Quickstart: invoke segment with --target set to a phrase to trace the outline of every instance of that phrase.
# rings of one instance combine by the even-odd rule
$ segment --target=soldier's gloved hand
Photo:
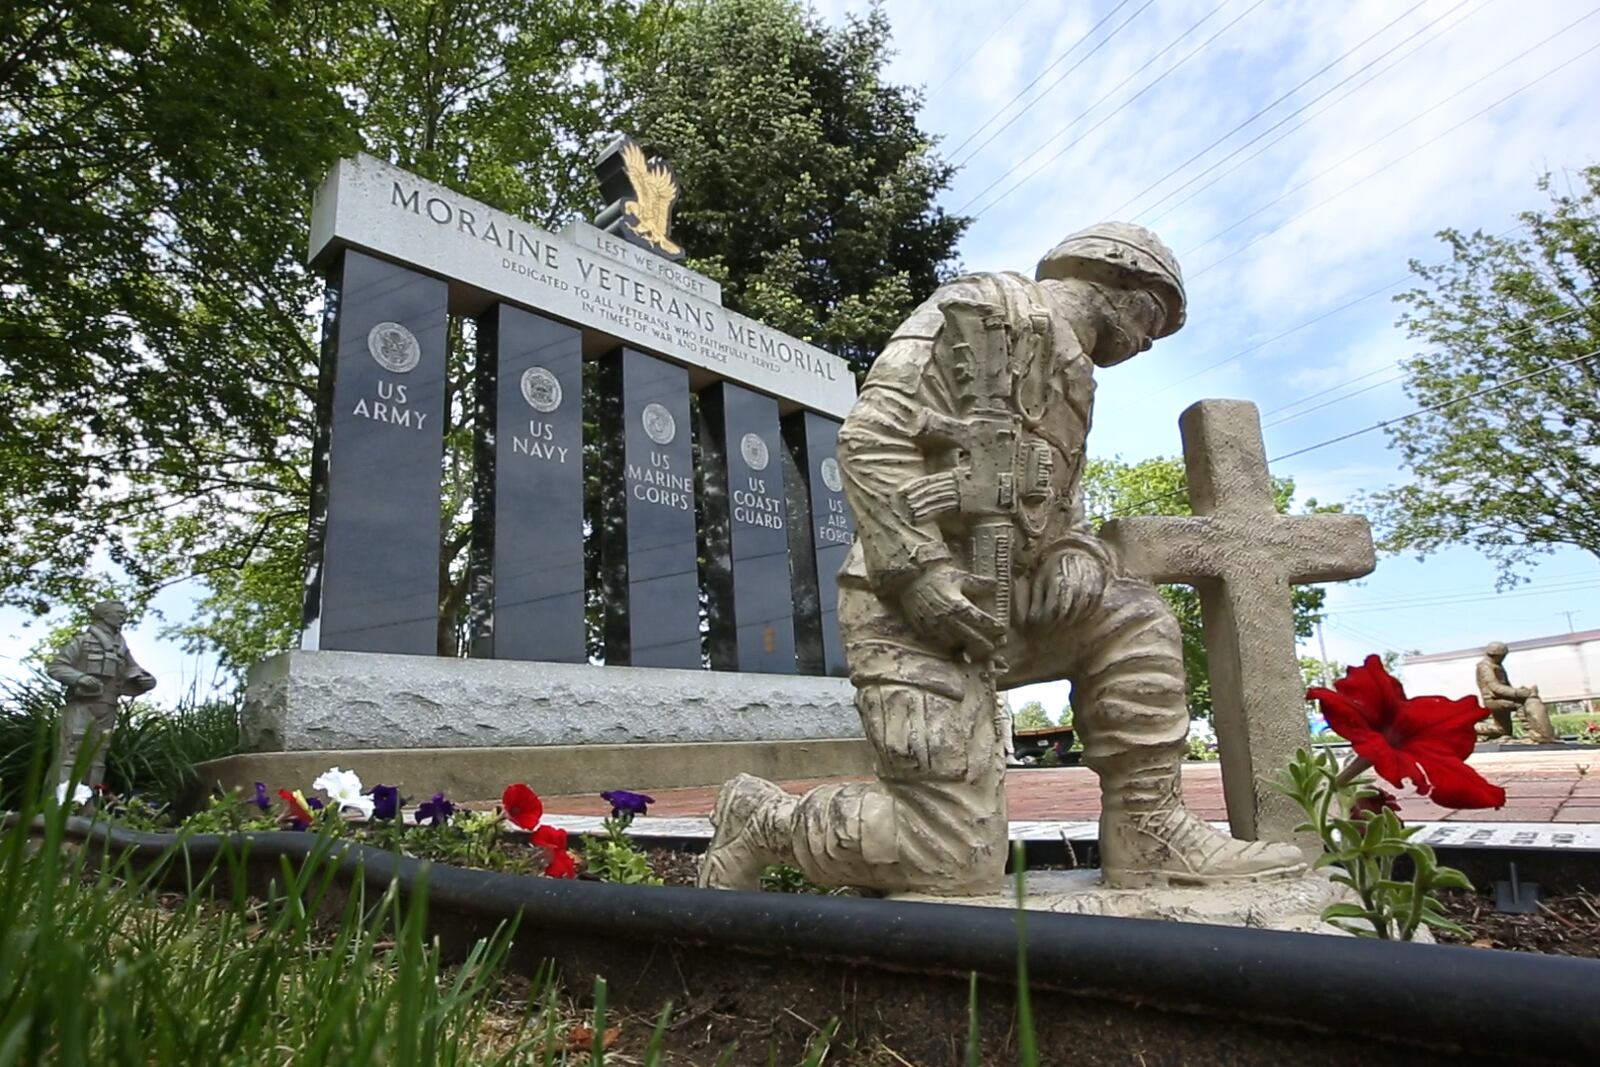
[[[1005,637],[1006,624],[977,606],[969,597],[994,591],[994,581],[967,574],[948,563],[938,563],[913,580],[901,594],[901,605],[912,628],[931,641],[949,648],[967,651],[974,659],[991,655]]]
[[[1086,615],[1098,601],[1110,576],[1102,560],[1086,552],[1068,551],[1039,568],[1034,575],[1026,618],[1031,625],[1045,625],[1055,622],[1071,623]]]
[[[100,679],[91,675],[83,675],[75,684],[74,689],[76,695],[83,697],[97,697],[104,694],[104,686]]]

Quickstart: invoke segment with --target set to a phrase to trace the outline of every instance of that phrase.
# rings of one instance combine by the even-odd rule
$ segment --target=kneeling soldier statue
[[[766,863],[792,863],[816,883],[956,895],[992,891],[1002,882],[1008,847],[1004,782],[1009,725],[995,689],[1066,677],[1072,681],[1075,722],[1103,791],[1100,844],[1105,881],[1113,887],[1247,880],[1302,873],[1302,852],[1292,844],[1238,841],[1218,832],[1183,807],[1180,772],[1189,727],[1179,625],[1152,585],[1120,575],[1117,560],[1085,523],[1080,490],[1094,386],[1091,372],[1126,361],[1184,324],[1185,292],[1176,258],[1152,233],[1138,226],[1110,222],[1069,236],[1042,260],[1035,281],[1011,272],[963,277],[944,285],[901,326],[875,363],[838,437],[839,459],[859,534],[840,578],[839,619],[865,734],[875,751],[877,782],[824,785],[799,798],[748,774],[725,783],[713,813],[715,835],[700,871],[701,885],[754,889]]]
[[[157,680],[134,661],[120,630],[127,617],[127,608],[121,601],[109,600],[96,604],[91,610],[92,624],[69,642],[47,665],[48,676],[66,686],[68,699],[60,722],[58,783],[66,783],[71,779],[80,750],[90,745],[91,757],[81,783],[95,791],[103,783],[107,750],[116,719],[118,698],[122,696],[143,694],[156,687]]]

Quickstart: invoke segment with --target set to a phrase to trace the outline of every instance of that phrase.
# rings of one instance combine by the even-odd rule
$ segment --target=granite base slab
[[[498,800],[507,784],[524,781],[542,795],[593,793],[616,788],[648,791],[684,786],[714,786],[742,772],[778,781],[873,774],[872,750],[864,739],[824,739],[796,741],[424,749],[357,749],[246,753],[198,764],[199,795],[193,799],[198,806],[213,788],[241,789],[249,796],[255,781],[273,788],[307,788],[315,778],[332,766],[355,771],[364,783],[394,785],[415,802],[439,791],[460,802]]]
[[[291,651],[267,659],[249,670],[243,720],[245,747],[254,752],[756,742],[861,739],[862,731],[849,680],[839,678],[323,651]]]

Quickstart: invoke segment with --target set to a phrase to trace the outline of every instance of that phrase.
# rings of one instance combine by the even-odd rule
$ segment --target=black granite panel
[[[688,668],[701,667],[692,429],[687,372],[682,368],[626,347],[602,357],[596,409],[600,436],[602,585],[605,602],[605,656],[607,664]]]
[[[479,317],[477,438],[472,589],[474,657],[571,662],[585,662],[583,532],[582,336],[579,329],[500,303]]]
[[[803,673],[845,676],[848,672],[837,620],[838,580],[854,537],[854,522],[842,489],[842,481],[835,456],[839,421],[811,412],[795,412],[783,420],[792,489],[789,494],[795,582],[795,622],[801,669]]]
[[[447,283],[354,251],[346,251],[332,269],[318,407],[322,419],[313,464],[313,504],[306,601],[306,648],[433,655],[437,649],[441,454],[446,373]]]
[[[705,478],[707,588],[711,659],[713,668],[749,672],[796,673],[796,661],[783,455],[777,401],[726,381],[700,391],[702,461]]]

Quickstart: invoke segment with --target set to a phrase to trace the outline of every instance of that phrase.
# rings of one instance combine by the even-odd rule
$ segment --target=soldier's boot
[[[1307,865],[1301,849],[1293,844],[1240,841],[1220,832],[1190,812],[1182,803],[1179,757],[1175,751],[1169,756],[1161,752],[1138,753],[1095,762],[1104,789],[1100,828],[1100,852],[1105,884],[1116,889],[1160,885],[1202,885],[1233,881],[1254,881],[1303,874]]]
[[[700,866],[698,884],[702,887],[728,889],[759,889],[762,871],[769,864],[794,862],[792,823],[799,800],[771,782],[748,774],[741,774],[723,784],[711,817],[714,835]]]

